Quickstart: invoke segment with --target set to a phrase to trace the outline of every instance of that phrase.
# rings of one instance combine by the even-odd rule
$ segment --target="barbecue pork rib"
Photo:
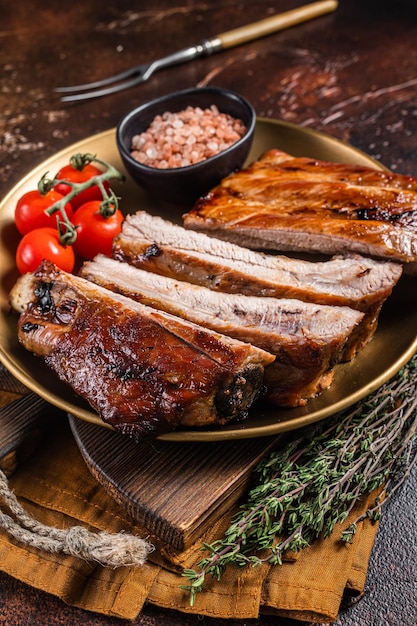
[[[179,425],[200,426],[225,423],[232,419],[244,417],[263,386],[264,366],[274,360],[273,356],[258,348],[211,331],[111,292],[84,279],[61,271],[45,260],[35,273],[21,276],[11,291],[10,301],[13,308],[21,313],[18,322],[18,338],[24,347],[40,357],[78,394],[88,401],[106,423],[137,440],[150,438],[176,429]]]
[[[346,307],[336,307],[302,302],[294,299],[279,299],[222,293],[136,268],[128,264],[99,255],[92,261],[84,264],[80,272],[83,277],[97,284],[147,305],[178,316],[210,329],[257,346],[275,355],[275,359],[265,370],[266,399],[274,404],[281,406],[295,406],[304,405],[308,399],[330,386],[334,374],[333,366],[339,362],[345,345],[352,331],[362,318],[364,314]]]
[[[346,306],[365,313],[363,319],[350,336],[343,355],[343,360],[349,360],[370,340],[376,329],[381,308],[402,274],[402,265],[386,261],[378,261],[358,255],[338,256],[324,262],[314,262],[295,259],[282,255],[263,254],[198,232],[191,231],[143,211],[127,216],[120,234],[114,239],[113,250],[114,258],[153,272],[206,287],[216,291],[280,298],[292,298],[317,304]]]
[[[184,216],[184,224],[186,228],[208,232],[213,236],[255,249],[281,251],[316,252],[328,254],[354,252],[404,263],[404,272],[417,273],[417,178],[374,169],[364,166],[332,163],[309,158],[295,158],[276,149],[267,151],[261,158],[245,168],[228,176],[205,196],[199,199],[191,211]]]

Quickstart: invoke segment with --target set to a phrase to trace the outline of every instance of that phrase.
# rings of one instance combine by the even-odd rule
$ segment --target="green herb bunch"
[[[183,575],[189,583],[181,587],[190,592],[190,603],[193,604],[197,593],[202,591],[207,574],[220,580],[227,565],[244,566],[248,564],[255,566],[262,563],[281,564],[283,553],[289,550],[298,551],[311,544],[316,538],[329,536],[337,524],[345,520],[360,497],[383,485],[374,507],[352,523],[341,535],[341,541],[351,541],[361,520],[366,517],[372,520],[379,519],[383,502],[399,487],[417,457],[417,452],[412,444],[417,424],[417,401],[416,386],[417,355],[391,380],[351,409],[318,424],[303,429],[281,449],[273,451],[258,465],[254,473],[254,482],[223,538],[201,548],[209,554],[200,561],[196,569],[184,569]]]

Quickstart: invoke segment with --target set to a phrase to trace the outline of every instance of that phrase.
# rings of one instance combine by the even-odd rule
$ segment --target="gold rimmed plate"
[[[335,377],[331,388],[302,407],[288,409],[256,405],[247,419],[221,428],[180,430],[164,435],[160,439],[176,441],[210,441],[268,436],[295,429],[320,420],[341,411],[362,399],[398,372],[417,350],[417,280],[404,275],[381,311],[378,329],[373,339],[361,352],[353,362],[336,366]],[[36,187],[38,181],[47,170],[52,176],[76,152],[90,152],[124,172],[115,143],[115,130],[111,129],[70,146],[37,166],[12,189],[0,204],[0,306],[0,361],[21,382],[53,405],[83,420],[99,425],[106,426],[94,411],[38,359],[18,345],[16,329],[16,315],[9,310],[8,294],[18,275],[15,266],[15,252],[19,239],[13,220],[15,206],[18,199],[25,192]],[[253,146],[248,161],[256,160],[266,149],[278,148],[291,154],[344,163],[351,163],[380,168],[380,164],[364,153],[328,135],[281,121],[258,119]],[[182,211],[155,205],[126,174],[126,183],[115,186],[116,193],[121,196],[121,208],[127,213],[145,210],[180,224]]]

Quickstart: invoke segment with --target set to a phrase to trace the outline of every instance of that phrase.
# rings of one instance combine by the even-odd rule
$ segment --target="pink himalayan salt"
[[[183,167],[195,164],[217,154],[229,147],[244,135],[246,128],[242,121],[220,111],[213,104],[210,108],[204,109],[189,106],[182,111],[173,113],[167,112],[154,118],[147,130],[133,137],[130,155],[138,161],[148,166],[162,169]]]

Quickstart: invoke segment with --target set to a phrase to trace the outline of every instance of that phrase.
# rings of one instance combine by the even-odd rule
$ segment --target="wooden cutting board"
[[[73,416],[69,416],[71,428],[83,458],[94,477],[131,516],[164,543],[178,550],[186,549],[237,500],[247,486],[253,468],[267,452],[277,445],[280,437],[208,442],[184,442],[156,441],[137,444],[121,434],[81,420]]]
[[[47,405],[40,397],[31,392],[14,378],[1,364],[0,366],[0,469],[8,475],[14,471],[19,462],[28,457],[36,447],[42,435],[43,428],[48,420],[46,409]]]

